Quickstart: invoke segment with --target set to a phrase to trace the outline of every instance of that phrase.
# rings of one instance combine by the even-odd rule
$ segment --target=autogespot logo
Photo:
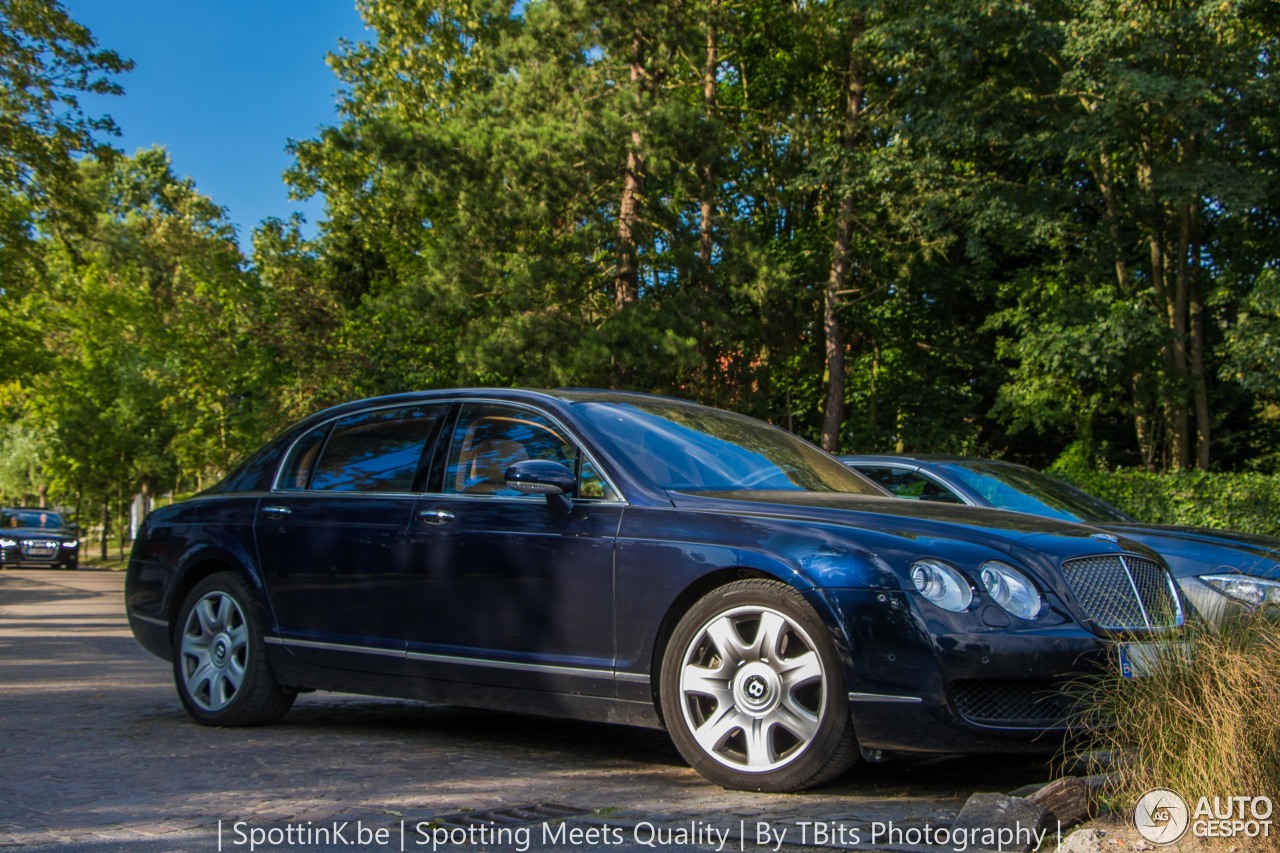
[[[1139,798],[1134,810],[1133,823],[1138,832],[1148,841],[1158,844],[1171,844],[1181,839],[1187,831],[1190,821],[1189,809],[1184,799],[1176,793],[1167,789],[1158,788],[1147,792]]]

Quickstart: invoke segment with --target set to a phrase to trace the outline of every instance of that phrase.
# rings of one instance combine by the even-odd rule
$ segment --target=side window
[[[556,462],[577,473],[580,479],[580,496],[586,498],[613,498],[613,493],[589,464],[578,470],[580,455],[578,448],[556,425],[540,414],[525,409],[501,404],[472,403],[464,405],[454,430],[449,450],[444,487],[445,493],[523,497],[521,493],[505,486],[505,472],[510,465],[525,460],[536,459]]]
[[[332,425],[326,424],[311,431],[295,443],[277,483],[277,488],[291,490],[303,490],[307,488],[320,451]]]
[[[444,406],[418,406],[374,411],[350,416],[335,423],[311,477],[310,488],[314,490],[355,491],[411,492],[426,448],[443,410]]]
[[[907,499],[960,504],[964,502],[933,480],[916,472],[892,468],[859,468],[860,471],[898,497]]]
[[[606,480],[600,474],[592,462],[584,457],[580,466],[579,481],[579,492],[578,497],[590,499],[613,500],[618,500],[618,495],[608,484]]]

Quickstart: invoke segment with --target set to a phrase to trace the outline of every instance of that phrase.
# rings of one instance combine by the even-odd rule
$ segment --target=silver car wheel
[[[777,770],[798,758],[819,734],[825,704],[826,674],[815,643],[796,621],[769,606],[739,606],[716,615],[696,631],[683,656],[679,677],[681,707],[688,729],[704,753],[733,770],[752,773]]]
[[[249,630],[239,603],[228,593],[213,590],[200,598],[190,610],[181,634],[180,652],[180,670],[188,696],[202,710],[216,712],[226,708],[236,697],[244,680],[249,661]]]

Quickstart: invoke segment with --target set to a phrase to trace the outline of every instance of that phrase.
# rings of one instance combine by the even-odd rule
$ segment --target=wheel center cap
[[[214,642],[211,653],[214,664],[219,667],[225,667],[229,659],[229,647],[228,642],[225,637],[218,637]]]
[[[781,692],[779,679],[772,669],[762,663],[752,663],[742,668],[734,679],[733,690],[735,701],[739,708],[751,714],[762,714],[768,712],[777,705]]]

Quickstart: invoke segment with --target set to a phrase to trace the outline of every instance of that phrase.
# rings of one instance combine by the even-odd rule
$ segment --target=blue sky
[[[325,62],[326,54],[337,49],[340,39],[371,40],[351,0],[62,0],[72,18],[90,28],[100,45],[136,62],[135,70],[118,78],[125,90],[123,97],[81,99],[90,114],[110,113],[123,132],[113,143],[127,153],[158,144],[168,149],[177,174],[193,178],[199,190],[227,209],[247,252],[254,227],[266,217],[302,212],[313,226],[324,209],[318,199],[302,205],[289,201],[281,174],[293,161],[285,149],[289,140],[313,138],[320,127],[335,123],[338,82]]]

